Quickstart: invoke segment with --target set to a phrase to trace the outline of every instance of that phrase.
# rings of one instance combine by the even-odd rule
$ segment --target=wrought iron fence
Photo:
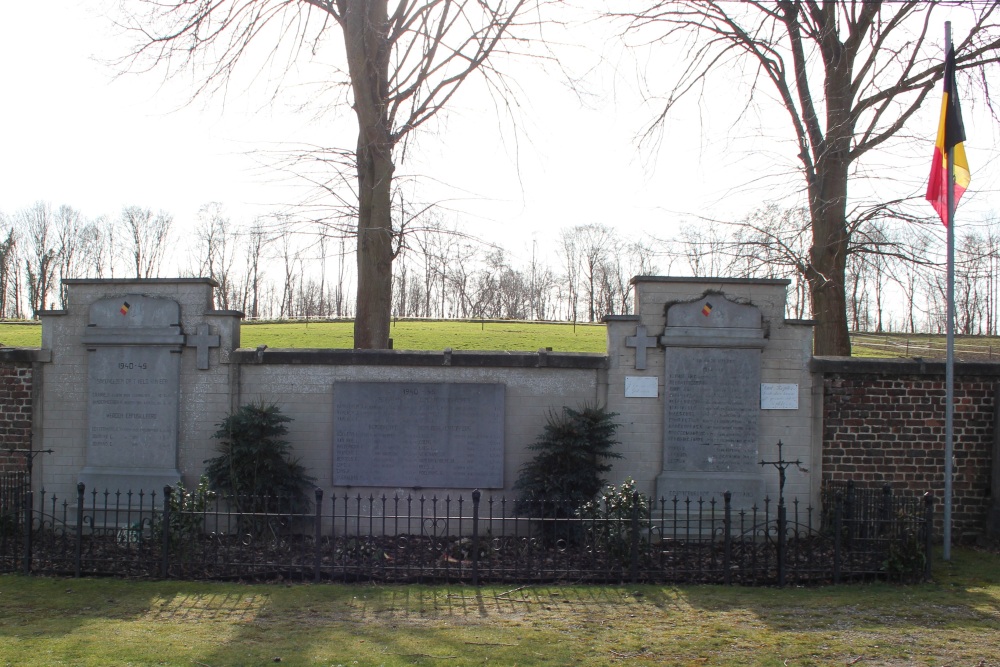
[[[79,487],[75,498],[60,498],[43,492],[34,495],[24,481],[0,484],[0,570],[39,573],[197,579],[484,583],[488,582],[713,583],[757,585],[807,584],[878,578],[916,581],[930,575],[932,498],[919,501],[883,496],[878,511],[860,511],[835,493],[819,518],[813,508],[770,502],[741,511],[733,507],[728,493],[723,500],[663,499],[648,504],[635,495],[631,504],[569,508],[553,503],[528,504],[473,492],[470,497],[331,495],[317,489],[312,509],[297,513],[282,499],[255,500],[252,513],[241,499],[186,493],[100,493]]]

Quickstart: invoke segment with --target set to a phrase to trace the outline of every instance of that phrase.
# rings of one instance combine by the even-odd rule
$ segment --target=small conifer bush
[[[621,458],[621,454],[613,450],[619,443],[614,437],[619,425],[613,419],[618,415],[600,407],[587,405],[577,410],[565,406],[561,412],[551,412],[542,433],[528,449],[537,453],[532,459],[523,465],[515,485],[521,510],[535,509],[536,513],[546,516],[566,517],[574,515],[578,509],[594,499],[606,484],[603,475],[611,469],[610,459]]]
[[[217,449],[219,456],[206,460],[206,475],[211,488],[231,497],[242,512],[263,512],[269,507],[300,513],[309,507],[308,491],[315,479],[308,475],[298,459],[291,458],[291,445],[284,437],[288,431],[286,424],[292,420],[283,414],[277,405],[258,402],[242,406],[219,423],[213,438],[218,440]]]

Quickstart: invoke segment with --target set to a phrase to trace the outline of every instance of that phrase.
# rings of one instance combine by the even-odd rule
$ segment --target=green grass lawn
[[[41,344],[41,324],[37,322],[32,321],[30,322],[0,322],[0,347],[13,347],[38,348]]]
[[[391,324],[390,332],[394,349],[427,350],[441,350],[449,347],[456,350],[483,350],[534,351],[548,347],[561,352],[595,352],[602,353],[606,351],[606,337],[604,324],[539,323],[516,321],[423,321],[401,320]],[[241,327],[241,347],[253,348],[261,344],[279,348],[353,348],[353,322],[289,322],[285,323],[246,324]]]
[[[548,585],[466,587],[276,584],[263,585],[43,578],[8,575],[0,577],[0,665],[34,666],[75,665],[158,665],[211,666],[284,664],[316,666],[491,665],[755,665],[768,666],[813,665],[997,667],[1000,642],[1000,555],[956,549],[951,563],[937,564],[933,583],[909,586],[878,584],[785,589],[708,586],[563,587]]]
[[[482,350],[533,351],[549,347],[558,352],[606,353],[605,328],[603,324],[542,323],[516,321],[422,321],[405,320],[392,323],[390,334],[396,349],[425,350]],[[247,349],[264,344],[272,348],[351,348],[353,344],[353,322],[325,322],[242,323],[240,344]],[[943,359],[946,355],[944,335],[926,334],[877,334],[855,333],[852,337],[852,353],[854,357]],[[1000,336],[959,336],[956,340],[956,358],[961,361],[1000,361]],[[41,326],[35,322],[1,322],[0,327],[0,347],[39,347],[41,343]]]
[[[549,347],[558,352],[588,352],[603,353],[607,350],[604,324],[541,323],[512,321],[414,321],[404,320],[392,323],[390,333],[396,349],[427,350],[442,350],[449,347],[456,350],[534,351]],[[241,327],[241,347],[252,348],[264,344],[272,348],[353,348],[353,322],[334,322],[243,323]],[[39,347],[41,343],[41,328],[39,323],[0,323],[0,347]]]

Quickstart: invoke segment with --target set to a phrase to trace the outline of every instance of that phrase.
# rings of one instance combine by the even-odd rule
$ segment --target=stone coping
[[[743,278],[701,277],[696,278],[673,276],[635,276],[630,280],[630,284],[635,284],[640,282],[659,283],[680,283],[698,285],[706,284],[721,285],[762,285],[787,286],[791,284],[791,279],[765,279]]]
[[[920,358],[867,358],[823,356],[811,358],[810,371],[827,374],[866,374],[943,376],[946,372],[946,360],[939,358],[928,359]],[[976,375],[1000,377],[1000,362],[963,362],[955,361],[954,368],[956,376],[967,376]]]
[[[416,366],[494,367],[509,368],[539,368],[543,367],[569,369],[604,369],[608,367],[607,355],[596,353],[528,352],[456,351],[449,350],[433,351],[384,350],[326,349],[304,348],[274,348],[254,349],[242,348],[232,351],[229,363],[246,364],[302,365]]]
[[[192,278],[95,278],[63,279],[63,284],[74,285],[103,285],[110,284],[133,285],[173,285],[196,284],[206,284],[215,287],[219,286],[218,282],[214,279],[207,277],[196,277]]]
[[[35,348],[6,348],[0,347],[0,363],[20,363],[47,362],[51,361],[51,350]]]

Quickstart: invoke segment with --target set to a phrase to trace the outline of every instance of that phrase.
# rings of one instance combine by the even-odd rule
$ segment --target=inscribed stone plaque
[[[712,472],[755,472],[757,464],[760,370],[760,351],[753,349],[697,348],[675,348],[668,351],[666,367],[665,436],[665,453],[664,470]]]
[[[734,508],[748,508],[763,498],[763,480],[758,463],[761,357],[766,344],[760,311],[755,305],[732,302],[720,294],[708,294],[696,301],[673,304],[667,309],[667,325],[661,340],[665,348],[663,469],[656,482],[657,498],[721,501],[723,492],[731,491]]]
[[[796,383],[762,383],[760,397],[762,410],[797,410],[799,406],[799,385]]]
[[[101,347],[91,353],[89,371],[89,412],[88,465],[136,468],[176,467],[176,442],[179,394],[178,387],[180,355],[164,348],[138,347]]]
[[[117,491],[162,491],[163,485],[176,483],[180,476],[177,466],[177,441],[179,404],[180,346],[184,340],[178,325],[179,307],[175,301],[132,295],[126,297],[102,300],[91,305],[90,322],[82,341],[88,345],[88,411],[86,465],[79,478],[89,489]]]
[[[626,398],[634,397],[643,398],[658,398],[658,379],[655,377],[631,376],[626,376],[624,393]]]
[[[469,488],[503,488],[505,387],[500,384],[357,382],[339,382],[334,385],[334,484],[345,486]]]

